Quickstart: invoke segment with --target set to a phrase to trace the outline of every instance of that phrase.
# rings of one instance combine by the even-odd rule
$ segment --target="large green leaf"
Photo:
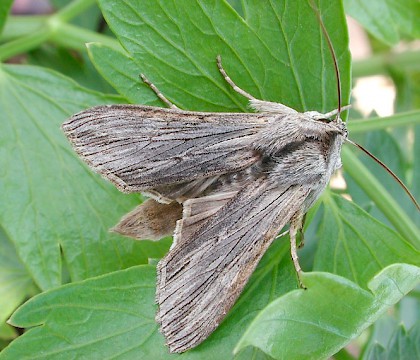
[[[357,20],[374,36],[385,43],[391,45],[396,44],[400,39],[400,33],[414,37],[420,37],[420,24],[418,20],[418,15],[420,11],[420,3],[416,0],[406,0],[402,1],[398,0],[372,0],[368,1],[358,0],[344,0],[346,12]]]
[[[130,358],[130,350],[142,349],[145,344],[164,353],[163,340],[157,336],[149,337],[156,332],[157,326],[154,320],[154,295],[155,271],[153,267],[145,266],[115,273],[81,283],[66,285],[59,289],[45,292],[29,301],[15,313],[10,322],[23,327],[32,327],[38,325],[43,325],[30,330],[14,342],[11,346],[1,353],[0,358],[7,359],[15,359],[29,357],[33,359],[57,359],[84,358],[107,359],[118,354],[123,358]],[[151,355],[146,350],[131,358],[151,358],[144,356]]]
[[[420,322],[417,322],[408,332],[401,323],[396,329],[389,342],[385,346],[378,343],[372,344],[372,346],[364,353],[363,360],[386,360],[390,359],[395,360],[403,360],[420,359]]]
[[[20,327],[31,328],[0,354],[0,360],[30,357],[32,359],[69,359],[78,358],[101,359],[165,359],[177,356],[169,354],[154,318],[155,312],[155,268],[150,266],[140,266],[81,282],[62,286],[61,288],[45,292],[35,297],[18,309],[11,319],[11,323]],[[296,288],[296,279],[285,241],[277,241],[264,257],[238,302],[225,320],[208,340],[194,350],[178,356],[187,359],[209,359],[216,358],[227,359],[232,358],[232,350],[248,325],[259,311],[275,298]],[[234,358],[243,359],[258,356],[266,358],[258,349],[245,349]]]
[[[144,86],[139,86],[138,74],[143,73],[171,100],[183,109],[230,111],[244,110],[246,101],[230,89],[218,71],[215,59],[220,53],[225,68],[231,77],[243,88],[258,98],[281,102],[298,110],[330,110],[337,107],[336,79],[331,55],[327,46],[315,13],[307,1],[293,1],[261,2],[255,0],[244,2],[246,18],[242,18],[224,1],[217,0],[205,1],[176,1],[164,0],[152,2],[137,0],[123,0],[116,6],[107,1],[99,1],[105,17],[126,51],[128,55],[116,54],[104,55],[104,48],[96,46],[90,46],[90,54],[97,68],[125,97],[138,100],[141,95],[150,98],[151,90]],[[319,8],[326,26],[330,33],[338,59],[342,80],[344,101],[348,100],[350,85],[350,58],[348,50],[348,40],[343,10],[340,2],[319,1]],[[132,93],[138,90],[138,96]]]
[[[397,233],[372,217],[356,205],[340,196],[332,195],[326,191],[323,197],[323,217],[319,229],[319,241],[314,264],[314,269],[318,271],[326,271],[346,277],[365,289],[372,276],[390,264],[400,262],[410,263],[420,266],[420,252],[411,245]]]
[[[96,104],[121,101],[120,98],[106,96],[84,89],[72,81],[58,74],[38,67],[3,65],[0,69],[0,156],[0,222],[36,284],[43,290],[60,284],[62,270],[60,246],[63,252],[66,265],[72,279],[77,280],[147,261],[147,242],[139,243],[108,233],[108,228],[115,224],[122,215],[139,202],[137,196],[125,196],[87,169],[75,155],[60,129],[61,123],[73,113]]]
[[[18,306],[22,303],[26,296],[30,295],[33,288],[33,284],[30,276],[24,265],[19,258],[12,243],[1,227],[0,230],[0,325],[4,323],[4,322]]]
[[[81,54],[76,56],[71,50],[45,45],[39,49],[32,51],[28,56],[27,60],[28,64],[33,65],[42,66],[54,70],[71,77],[75,81],[79,84],[90,89],[102,92],[103,93],[115,93],[115,91],[109,84],[95,69],[88,57],[86,53]]]
[[[277,359],[325,359],[331,356],[347,344],[373,322],[392,305],[398,301],[418,284],[420,280],[420,268],[403,264],[395,264],[386,268],[373,278],[368,285],[370,292],[345,279],[328,273],[312,273],[304,274],[304,280],[308,287],[307,291],[301,290],[293,291],[271,303],[266,309],[259,314],[250,326],[236,348],[237,351],[249,345],[255,346]]]
[[[402,208],[399,203],[399,199],[394,199],[388,191],[370,170],[351,152],[349,148],[346,147],[342,148],[341,156],[343,160],[344,169],[357,183],[369,197],[381,211],[398,231],[408,241],[416,247],[417,249],[420,248],[420,233],[418,228]],[[404,198],[406,198],[408,194],[404,194]],[[417,215],[419,211],[415,210]]]
[[[409,166],[406,162],[401,150],[396,140],[387,132],[383,130],[370,133],[366,135],[363,144],[372,153],[380,159],[386,159],[386,165],[401,178],[403,182],[408,184],[406,177],[407,171],[410,170]],[[399,204],[405,209],[407,214],[413,218],[413,221],[419,220],[414,205],[409,198],[404,192],[402,188],[382,167],[364,154],[360,154],[359,158],[361,162],[370,169],[372,173],[395,199],[398,199]],[[369,209],[369,213],[382,221],[387,221],[383,214],[372,204],[372,200],[367,196],[353,180],[349,175],[345,177],[349,193],[355,202],[364,208]]]
[[[13,0],[3,0],[0,4],[0,35],[2,31],[7,18],[11,7],[13,2]]]
[[[120,94],[124,94],[128,101],[132,103],[137,103],[146,105],[163,106],[154,94],[141,80],[139,74],[139,65],[123,49],[117,50],[105,45],[97,43],[92,43],[88,45],[88,52],[100,73]]]

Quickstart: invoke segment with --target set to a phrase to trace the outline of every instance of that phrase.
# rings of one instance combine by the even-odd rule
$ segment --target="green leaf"
[[[121,101],[116,97],[106,96],[84,89],[72,81],[56,73],[38,67],[5,65],[0,68],[0,168],[0,221],[35,283],[43,290],[60,284],[62,268],[60,250],[61,246],[67,268],[73,281],[148,261],[147,249],[151,247],[149,242],[135,242],[109,233],[108,229],[116,223],[123,214],[140,202],[137,196],[122,195],[111,185],[92,173],[75,155],[59,127],[67,117],[80,110],[96,104]]]
[[[341,156],[343,160],[343,165],[345,170],[369,196],[375,203],[382,212],[398,231],[408,241],[413,244],[416,248],[420,248],[420,234],[418,228],[400,206],[398,200],[394,199],[383,185],[378,181],[373,173],[366,167],[362,163],[347,147],[342,148]]]
[[[404,152],[408,152],[408,156],[405,156],[395,137],[387,131],[376,131],[366,135],[363,145],[367,149],[378,158],[386,161],[386,165],[410,188],[412,188],[407,175],[411,173],[413,165],[406,160],[407,157],[411,159],[415,156],[414,150],[411,146]],[[360,161],[368,167],[372,175],[385,187],[387,191],[398,203],[414,223],[420,224],[420,219],[419,214],[415,206],[409,197],[404,191],[400,184],[393,179],[382,167],[364,154],[358,153]],[[345,176],[346,181],[349,193],[354,201],[365,208],[373,205],[371,200],[354,181],[350,176]],[[386,218],[375,205],[369,211],[374,217],[386,222]],[[406,135],[401,139],[400,143],[406,143],[405,139],[412,135],[412,129],[406,128]]]
[[[291,292],[274,301],[263,310],[254,320],[236,347],[236,352],[250,345],[257,347],[276,359],[323,359],[331,356],[357,336],[391,306],[397,302],[420,282],[420,268],[404,264],[394,264],[384,269],[371,280],[368,285],[370,291],[366,291],[350,281],[335,275],[324,273],[305,273],[303,279],[309,290],[299,290]]]
[[[155,267],[143,266],[108,275],[76,284],[67,285],[55,290],[49,291],[31,299],[14,314],[9,322],[22,327],[30,327],[41,325],[30,330],[16,340],[0,355],[0,359],[19,359],[27,357],[34,359],[49,359],[92,358],[93,353],[95,358],[106,359],[119,355],[119,358],[151,358],[146,349],[158,349],[160,357],[165,354],[162,337],[158,336],[157,325],[154,319],[155,307],[154,303],[155,279]]]
[[[410,328],[410,336],[413,340],[414,344],[420,344],[420,342],[414,338],[419,338],[419,328],[418,323],[420,323],[420,299],[416,293],[419,289],[415,289],[398,303],[392,310],[387,312],[377,321],[373,325],[369,330],[369,337],[367,342],[362,350],[361,359],[365,359],[371,357],[372,352],[383,349],[385,353],[389,350],[389,343],[390,345],[398,332],[399,332],[402,325],[406,328]],[[381,346],[376,347],[377,344]]]
[[[3,340],[9,340],[13,339],[17,337],[17,333],[16,330],[9,325],[5,323],[4,323],[0,325],[0,339]],[[1,345],[0,348],[1,349],[2,349]]]
[[[408,335],[406,330],[402,324],[397,330],[391,340],[388,346],[388,358],[393,359],[403,360],[418,359],[420,355],[420,353],[416,353],[416,345]]]
[[[344,0],[345,9],[347,13],[359,22],[375,37],[387,44],[392,45],[397,43],[400,39],[400,33],[414,37],[420,36],[420,24],[418,20],[418,15],[420,11],[420,3],[416,0],[406,0],[402,1],[396,0],[372,0],[368,1],[358,0]]]
[[[0,324],[2,324],[23,301],[32,292],[29,290],[34,288],[31,278],[23,263],[20,260],[10,239],[8,239],[6,234],[0,226]]]
[[[150,266],[140,266],[77,283],[69,284],[53,290],[47,291],[33,298],[16,311],[9,322],[16,326],[30,328],[25,334],[13,342],[0,356],[1,360],[30,357],[32,359],[49,359],[92,358],[92,354],[101,359],[164,359],[173,357],[164,346],[164,340],[154,319],[156,309],[155,302],[155,268]],[[179,356],[185,359],[208,359],[215,358],[227,359],[232,358],[232,350],[239,338],[253,318],[272,300],[296,287],[296,278],[289,255],[286,241],[277,241],[264,257],[252,277],[251,281],[226,319],[212,335],[200,347]],[[256,349],[244,349],[234,359],[249,359],[251,355],[261,359],[267,359],[266,355]]]
[[[139,67],[133,59],[122,49],[119,51],[103,44],[96,43],[92,43],[88,45],[88,52],[95,66],[99,72],[119,93],[124,95],[128,102],[149,105],[161,106],[160,102],[146,84],[144,84],[140,78]]]
[[[86,53],[83,53],[76,57],[73,52],[67,49],[44,45],[43,47],[28,54],[27,62],[31,65],[43,66],[69,76],[80,85],[104,93],[115,93],[115,91],[98,72],[94,68]]]
[[[369,353],[364,359],[369,360],[387,360],[388,358],[386,351],[386,350],[383,346],[379,344],[375,344],[372,348]]]
[[[420,359],[420,322],[417,322],[408,333],[403,325],[398,326],[386,347],[382,346],[381,344],[375,343],[366,353],[363,357],[364,360],[385,360],[389,359],[396,360],[403,360]]]
[[[0,3],[0,35],[2,31],[8,16],[13,2],[13,0],[2,0]]]
[[[314,269],[318,271],[325,271],[340,275],[356,283],[365,289],[372,276],[392,263],[403,262],[420,266],[420,252],[416,250],[403,238],[397,233],[372,217],[356,205],[342,197],[325,192],[322,198],[324,207],[323,212],[323,218],[320,224],[318,235],[320,239],[315,258]]]
[[[245,3],[247,18],[243,19],[224,1],[167,1],[148,2],[137,0],[119,1],[119,6],[113,6],[109,1],[99,1],[106,20],[127,52],[127,60],[116,54],[116,63],[129,60],[133,63],[128,67],[129,75],[124,69],[122,76],[112,77],[114,70],[106,77],[127,99],[132,97],[132,89],[139,88],[139,98],[142,93],[146,100],[150,99],[151,90],[138,85],[137,75],[142,72],[159,88],[161,92],[180,107],[189,110],[207,110],[230,111],[245,110],[246,100],[233,92],[217,70],[215,58],[220,54],[225,68],[230,76],[238,85],[258,98],[281,102],[299,110],[307,109],[325,111],[337,107],[336,81],[332,59],[313,9],[306,1],[279,1],[262,8],[258,0]],[[338,58],[343,87],[343,100],[347,102],[350,86],[350,58],[348,50],[348,41],[343,10],[339,2],[320,1],[319,8],[327,29],[335,29],[330,34]],[[104,60],[100,57],[104,54],[96,47],[91,47],[90,54],[99,71],[104,74],[109,71],[111,58]]]

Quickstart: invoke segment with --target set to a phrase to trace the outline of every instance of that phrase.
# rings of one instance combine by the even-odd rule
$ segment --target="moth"
[[[233,90],[246,97],[256,113],[212,113],[183,111],[172,104],[143,75],[143,79],[169,108],[134,105],[113,105],[97,106],[74,115],[61,126],[76,152],[94,170],[113,183],[121,191],[126,193],[139,192],[151,197],[124,217],[114,228],[116,232],[139,239],[158,239],[173,233],[173,244],[168,254],[159,262],[156,299],[158,306],[157,320],[171,352],[183,352],[200,344],[216,329],[237,299],[262,256],[284,226],[290,224],[289,230],[292,258],[298,276],[301,271],[297,257],[296,238],[303,225],[304,215],[322,193],[334,171],[341,166],[340,155],[341,148],[348,135],[345,123],[340,118],[341,109],[340,88],[336,59],[333,53],[336,68],[339,96],[338,109],[325,114],[314,111],[301,113],[283,104],[260,100],[241,89],[229,78],[218,56],[217,64],[221,74]],[[327,42],[332,50],[332,46],[327,34]]]
[[[171,250],[158,264],[157,301],[159,307],[157,318],[170,350],[174,352],[183,352],[199,344],[219,325],[240,294],[250,276],[268,247],[284,226],[288,223],[294,263],[298,273],[300,269],[296,253],[296,234],[302,227],[303,216],[323,191],[334,171],[341,166],[340,149],[347,136],[346,124],[337,116],[333,121],[326,121],[338,111],[324,114],[313,111],[300,113],[282,104],[258,100],[249,95],[251,107],[258,113],[206,113],[132,105],[109,105],[95,107],[72,116],[63,126],[63,130],[78,154],[90,167],[112,182],[123,192],[141,192],[151,197],[123,218],[114,230],[122,234],[141,239],[158,239],[173,232],[174,238]],[[219,68],[224,72],[219,59]]]

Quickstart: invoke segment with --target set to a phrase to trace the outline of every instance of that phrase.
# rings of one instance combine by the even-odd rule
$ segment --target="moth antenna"
[[[418,211],[420,211],[420,207],[413,195],[403,182],[399,178],[392,170],[379,159],[374,155],[362,146],[354,142],[347,138],[346,141],[353,145],[361,150],[375,161],[385,169],[399,184],[404,190],[410,198],[413,203],[416,207]]]
[[[337,83],[337,87],[338,103],[336,119],[338,119],[342,110],[341,80],[339,72],[337,57],[330,38],[324,23],[323,22],[319,11],[314,2],[314,0],[310,0],[309,3],[316,15],[324,36],[327,42],[333,61],[336,75]],[[366,149],[360,145],[347,138],[345,140],[361,150],[375,161],[385,169],[397,182],[404,190],[410,198],[413,203],[420,212],[420,207],[413,195],[406,186],[390,168],[374,155]]]
[[[324,36],[326,40],[333,60],[335,71],[337,83],[337,89],[338,103],[336,121],[340,116],[342,110],[341,79],[340,77],[338,63],[335,51],[328,33],[326,28],[324,24],[319,11],[314,2],[314,0],[310,0],[309,3],[316,15]]]

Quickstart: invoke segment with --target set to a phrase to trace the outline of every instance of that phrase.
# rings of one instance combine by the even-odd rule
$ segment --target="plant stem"
[[[412,125],[420,125],[420,110],[415,110],[413,111],[405,112],[397,114],[387,117],[377,117],[365,119],[352,120],[348,122],[348,127],[350,134],[359,133],[376,130],[384,129],[390,127],[398,127]]]
[[[375,203],[381,211],[395,227],[395,228],[403,237],[417,248],[420,246],[420,239],[419,230],[396,201],[392,197],[382,185],[352,152],[348,148],[344,147],[342,150],[342,157],[345,170],[355,181],[360,187]]]
[[[95,0],[75,0],[71,2],[66,6],[60,10],[57,14],[56,14],[52,16],[56,18],[63,22],[67,22],[90,7],[95,4]]]
[[[352,66],[353,72],[353,77],[371,76],[377,74],[385,74],[389,73],[388,68],[390,66],[399,66],[397,68],[412,71],[419,71],[420,69],[420,51],[407,51],[399,53],[387,53],[374,55],[365,60],[355,61]]]
[[[355,360],[356,358],[349,353],[346,349],[347,348],[344,348],[342,349],[334,355],[334,359],[337,360]]]
[[[2,43],[16,39],[33,33],[39,30],[48,19],[50,17],[45,15],[39,16],[31,16],[10,16],[8,17],[2,33],[1,34],[0,39]]]
[[[9,16],[7,20],[1,36],[1,41],[6,41],[26,36],[32,35],[44,27],[49,27],[52,32],[54,29],[54,25],[59,26],[60,23],[66,23],[90,7],[95,4],[95,0],[74,0],[60,10],[60,11],[53,15],[47,16],[44,15],[40,16]]]
[[[113,48],[117,49],[121,48],[117,40],[111,37],[77,26],[69,24],[62,20],[60,16],[53,16],[49,17],[31,17],[30,21],[26,23],[22,20],[15,18],[10,19],[7,27],[9,30],[7,33],[10,37],[10,29],[17,26],[18,24],[23,25],[22,36],[19,37],[0,46],[0,61],[6,60],[12,57],[36,48],[43,43],[47,41],[51,41],[58,45],[69,48],[81,51],[86,51],[85,43],[92,42],[99,42],[107,45]],[[75,9],[72,7],[73,12],[66,13],[66,16],[75,15]]]
[[[59,25],[56,29],[51,35],[49,39],[51,41],[58,45],[68,48],[75,49],[81,51],[86,51],[86,43],[94,42],[98,42],[113,48],[117,50],[121,50],[121,47],[118,41],[113,38],[109,36],[105,35],[83,28],[66,23],[59,23]]]
[[[42,27],[30,34],[16,39],[12,41],[6,43],[0,46],[0,61],[3,61],[37,47],[44,42],[48,40],[50,33],[46,27]]]

